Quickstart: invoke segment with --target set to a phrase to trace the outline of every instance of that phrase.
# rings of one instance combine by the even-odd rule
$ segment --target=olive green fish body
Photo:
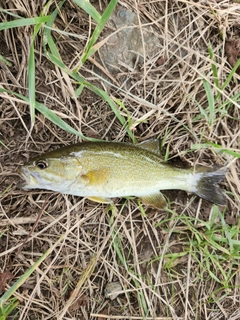
[[[145,202],[157,207],[161,207],[165,205],[165,201],[159,190],[178,189],[196,193],[202,197],[214,202],[221,204],[225,203],[225,198],[220,189],[215,187],[216,183],[220,182],[226,173],[226,168],[216,169],[201,167],[196,170],[193,168],[187,169],[183,169],[172,166],[163,162],[159,154],[158,145],[158,140],[153,140],[138,145],[134,145],[125,143],[105,142],[87,142],[65,147],[42,155],[33,159],[27,164],[21,167],[22,176],[26,182],[20,185],[22,188],[27,189],[38,188],[51,190],[66,194],[70,194],[85,197],[102,202],[110,202],[110,198],[117,197],[136,196],[140,198]],[[209,199],[209,189],[214,190],[215,196]]]

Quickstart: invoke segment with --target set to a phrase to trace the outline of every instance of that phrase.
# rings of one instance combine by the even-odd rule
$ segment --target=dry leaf
[[[100,311],[101,315],[109,315],[108,310],[106,307],[105,309],[104,309]],[[107,316],[106,318],[100,317],[98,317],[98,320],[107,320]]]
[[[15,276],[9,271],[4,272],[0,273],[0,293],[4,291],[5,286],[8,280],[10,280]]]
[[[240,57],[240,39],[235,39],[237,40],[231,40],[227,41],[225,46],[225,50],[228,60],[228,61],[232,67],[234,67]],[[240,76],[240,65],[235,72],[238,73]]]
[[[75,311],[79,309],[81,307],[82,307],[86,306],[89,300],[89,297],[85,295],[81,295],[81,296],[77,298],[69,308],[69,311]]]
[[[164,64],[166,62],[166,58],[163,56],[161,57],[157,60],[157,64],[160,66]]]

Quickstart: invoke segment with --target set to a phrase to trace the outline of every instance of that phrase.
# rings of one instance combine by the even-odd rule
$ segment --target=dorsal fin
[[[137,146],[150,151],[158,155],[159,156],[161,156],[160,144],[160,140],[158,139],[150,139],[145,141],[144,141],[138,144]]]

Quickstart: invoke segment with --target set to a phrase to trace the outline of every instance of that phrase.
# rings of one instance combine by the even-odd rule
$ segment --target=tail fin
[[[196,182],[195,189],[193,192],[195,193],[200,197],[204,199],[219,205],[225,205],[226,203],[226,199],[225,195],[222,190],[218,185],[224,178],[228,171],[228,167],[220,167],[216,165],[216,166],[210,168],[208,167],[202,167],[200,166],[196,168],[196,172],[195,174],[196,178]]]

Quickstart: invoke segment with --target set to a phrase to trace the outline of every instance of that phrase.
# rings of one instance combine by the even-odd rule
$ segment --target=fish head
[[[16,186],[23,189],[44,189],[51,190],[59,192],[64,193],[67,189],[73,182],[76,177],[81,171],[82,168],[77,160],[78,159],[68,159],[64,157],[47,157],[43,155],[32,159],[26,164],[18,168],[18,172],[23,180]]]

